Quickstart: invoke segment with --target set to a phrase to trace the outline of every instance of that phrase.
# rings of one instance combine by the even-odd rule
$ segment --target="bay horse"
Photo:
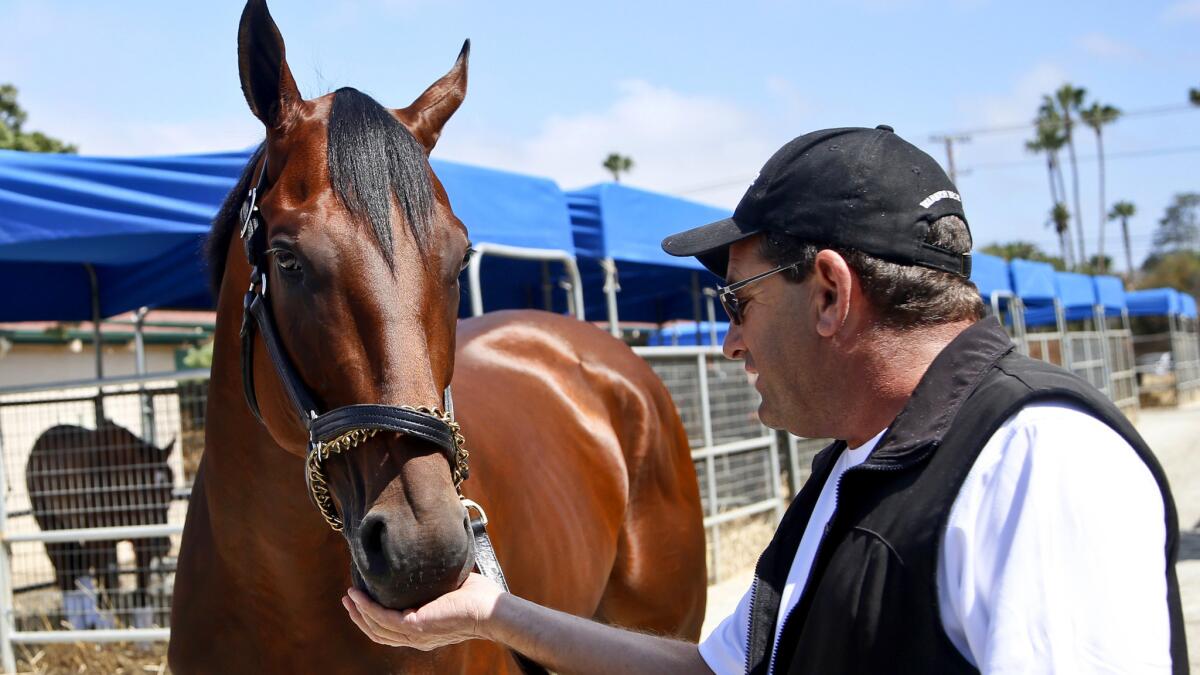
[[[35,520],[43,531],[160,524],[167,524],[175,476],[168,463],[175,441],[162,448],[147,442],[125,428],[105,418],[95,430],[73,425],[57,425],[44,431],[35,442],[26,463],[25,480]],[[88,590],[77,591],[77,581],[94,575],[109,604],[114,606],[120,589],[116,539],[85,542],[46,542],[45,548],[55,570],[56,584],[63,593],[65,610],[69,621],[77,628],[112,627],[98,612],[95,599]],[[129,620],[137,627],[149,627],[154,615],[147,592],[151,576],[153,559],[166,557],[172,545],[168,536],[130,539],[136,557],[136,586]]]
[[[390,608],[416,607],[460,585],[473,565],[469,521],[459,493],[486,508],[495,550],[513,593],[547,606],[635,629],[696,640],[706,604],[705,548],[698,486],[685,433],[667,390],[648,365],[617,340],[587,323],[539,311],[498,312],[458,323],[459,277],[471,252],[467,233],[428,162],[428,154],[466,94],[468,42],[451,70],[405,108],[387,109],[350,87],[310,100],[302,99],[286,62],[283,40],[263,0],[249,0],[242,15],[238,43],[241,84],[250,109],[266,128],[266,138],[215,220],[208,246],[218,305],[204,452],[189,505],[174,590],[170,666],[177,673],[276,672],[521,672],[514,655],[497,645],[476,640],[427,653],[376,645],[357,630],[339,605],[351,583]],[[442,430],[461,426],[471,477],[459,486],[462,455],[414,433],[347,431],[343,453],[324,452],[316,427],[360,403],[398,416],[399,406]],[[453,416],[443,396],[453,378]]]

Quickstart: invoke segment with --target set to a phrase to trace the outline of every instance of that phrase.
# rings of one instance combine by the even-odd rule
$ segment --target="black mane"
[[[420,248],[426,239],[432,218],[434,200],[432,186],[427,173],[424,148],[393,115],[370,97],[352,88],[336,90],[328,124],[327,167],[331,186],[340,202],[354,218],[364,220],[370,224],[377,244],[388,263],[392,262],[393,231],[390,219],[391,197],[395,197]],[[210,286],[215,298],[219,293],[230,239],[239,226],[239,211],[253,179],[252,168],[259,162],[264,146],[260,145],[218,212],[205,247],[210,269]]]

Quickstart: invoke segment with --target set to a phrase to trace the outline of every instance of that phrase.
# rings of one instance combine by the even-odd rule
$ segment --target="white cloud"
[[[1193,20],[1200,20],[1200,0],[1179,0],[1166,8],[1162,14],[1162,18],[1170,22]]]
[[[1063,69],[1053,64],[1043,63],[1035,66],[1020,76],[1008,91],[999,95],[991,95],[972,98],[961,105],[968,119],[973,119],[972,125],[989,127],[994,126],[1009,126],[1030,122],[1034,117],[1043,95],[1050,94],[1069,79]]]
[[[181,122],[142,124],[131,124],[93,116],[64,117],[47,117],[46,124],[30,125],[53,130],[52,135],[79,145],[81,154],[127,156],[200,153],[244,148],[258,143],[264,135],[262,124],[247,112],[236,119],[221,119]]]
[[[634,158],[633,172],[623,179],[632,185],[677,194],[684,190],[728,181],[721,188],[694,192],[691,197],[723,206],[734,206],[762,163],[779,144],[770,136],[762,119],[732,102],[713,97],[682,93],[641,80],[619,82],[617,99],[601,111],[549,116],[532,136],[508,139],[488,130],[447,130],[439,145],[438,157],[551,177],[566,189],[611,179],[600,163],[612,151]],[[745,182],[727,179],[745,175]]]
[[[1094,32],[1082,36],[1076,39],[1076,44],[1088,54],[1095,57],[1116,60],[1140,60],[1146,55],[1140,50],[1128,44],[1115,39],[1102,33]]]

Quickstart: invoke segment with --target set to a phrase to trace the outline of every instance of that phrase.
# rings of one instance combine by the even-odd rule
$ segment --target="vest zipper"
[[[751,656],[750,651],[751,647],[750,643],[752,635],[754,622],[754,609],[757,598],[757,592],[759,580],[758,571],[762,559],[765,554],[766,550],[764,549],[755,565],[755,573],[752,583],[750,601],[748,608],[747,632],[745,641],[746,649],[744,671],[745,675],[750,675],[750,660]]]
[[[852,472],[883,471],[897,471],[906,469],[923,460],[928,453],[928,450],[917,457],[903,464],[897,465],[869,465],[869,459],[862,463],[848,468],[839,476],[834,493],[835,508],[824,528],[814,556],[813,565],[805,582],[804,590],[794,606],[788,611],[779,627],[778,634],[781,638],[787,627],[787,623],[797,608],[801,605],[811,590],[810,581],[825,542],[840,511],[837,507],[840,503],[840,489],[845,476]],[[773,673],[779,648],[778,640],[773,634],[771,654],[768,664],[768,673]],[[748,629],[747,640],[746,675],[749,675],[749,645],[750,629]],[[751,618],[753,618],[753,592],[757,587],[758,578],[757,573],[752,587]]]

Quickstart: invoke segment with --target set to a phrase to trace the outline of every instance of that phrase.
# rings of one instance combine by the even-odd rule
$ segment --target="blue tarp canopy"
[[[1193,319],[1198,318],[1197,311],[1197,302],[1194,296],[1187,294],[1180,294],[1181,306],[1181,314],[1186,317]]]
[[[1127,307],[1126,294],[1122,280],[1114,275],[1093,276],[1093,282],[1096,296],[1097,304],[1103,307],[1104,312],[1106,317],[1120,316]]]
[[[980,253],[972,253],[971,281],[975,283],[985,301],[990,302],[993,292],[1012,293],[1012,287],[1008,263],[1001,257]]]
[[[1060,303],[1068,321],[1076,321],[1093,318],[1095,314],[1096,296],[1096,290],[1091,277],[1083,274],[1067,272],[1056,272],[1055,281]]]
[[[1029,326],[1051,325],[1056,323],[1055,304],[1057,293],[1055,282],[1055,270],[1051,264],[1020,259],[1013,259],[1009,264],[1014,293],[1021,299],[1026,308],[1025,323]]]
[[[607,257],[614,258],[619,271],[618,316],[623,321],[645,321],[658,323],[681,318],[696,319],[698,308],[702,317],[707,311],[694,302],[695,290],[722,282],[694,259],[670,256],[661,250],[661,240],[668,235],[730,216],[729,211],[688,200],[613,183],[605,183],[567,192],[576,250],[584,276],[585,298],[589,318],[595,319],[607,315],[603,290],[603,271],[598,261]]]
[[[1125,295],[1129,313],[1132,316],[1166,316],[1177,315],[1182,312],[1182,294],[1174,288],[1157,288],[1131,291]]]
[[[714,344],[711,338],[713,328],[715,327],[717,340],[716,345],[721,345],[729,329],[729,322],[694,322],[686,321],[671,324],[653,332],[650,337],[648,344],[652,346],[667,346],[674,345],[683,346],[706,345]]]
[[[0,151],[0,284],[8,291],[0,299],[0,321],[91,319],[91,288],[84,263],[93,265],[97,273],[102,317],[144,306],[202,308],[213,306],[200,249],[212,218],[254,151],[159,157],[107,158]],[[564,193],[550,180],[435,160],[431,163],[447,191],[456,214],[469,229],[473,241],[571,251],[573,246]],[[541,286],[541,270],[504,261],[483,265],[487,307],[528,306],[532,285]]]
[[[102,317],[143,306],[207,307],[211,305],[199,248],[219,203],[233,185],[246,159],[234,153],[193,157],[115,159],[0,151],[0,284],[9,291],[0,298],[0,319],[7,321],[36,320],[83,320],[92,318],[90,281],[83,263],[93,264],[97,275]]]

